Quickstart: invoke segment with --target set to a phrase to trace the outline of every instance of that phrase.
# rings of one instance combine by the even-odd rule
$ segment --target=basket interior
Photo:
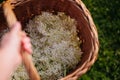
[[[92,35],[90,31],[90,26],[88,22],[86,17],[85,16],[83,11],[79,5],[74,1],[70,0],[31,0],[29,1],[24,3],[24,2],[21,4],[16,5],[15,9],[14,10],[16,15],[18,19],[22,24],[23,28],[24,28],[27,22],[36,15],[42,14],[41,13],[41,11],[47,11],[51,12],[55,14],[58,12],[63,12],[70,16],[71,16],[71,17],[76,19],[78,25],[77,26],[78,31],[79,29],[78,35],[82,41],[82,45],[80,46],[82,50],[83,53],[81,59],[80,63],[78,64],[78,68],[84,64],[84,62],[88,60],[91,54],[92,46],[93,45],[92,42]],[[5,21],[5,19],[3,15],[3,11],[1,7],[0,10],[0,31],[4,30],[5,28],[6,30],[7,25]]]

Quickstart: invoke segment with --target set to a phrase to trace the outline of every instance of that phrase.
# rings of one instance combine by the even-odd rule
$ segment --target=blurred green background
[[[120,0],[82,0],[85,4],[86,6],[89,10],[90,11],[96,26],[98,30],[100,45],[100,49],[97,61],[96,62],[86,74],[82,76],[79,80],[120,80]],[[1,3],[3,1],[1,0],[0,0]]]
[[[100,45],[100,49],[98,58],[96,62],[86,74],[82,76],[79,80],[120,80],[120,0],[82,0],[91,13],[92,16],[98,30]]]

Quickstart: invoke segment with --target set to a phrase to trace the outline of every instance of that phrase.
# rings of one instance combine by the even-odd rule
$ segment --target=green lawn
[[[86,74],[82,76],[79,80],[120,80],[120,0],[83,0],[83,2],[84,2],[91,13],[93,17],[95,23],[98,30],[100,45],[100,49],[98,58],[96,62],[92,68]]]

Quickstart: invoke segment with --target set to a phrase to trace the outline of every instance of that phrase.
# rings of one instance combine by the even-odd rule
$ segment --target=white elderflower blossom
[[[42,15],[39,15],[34,18],[34,19],[29,21],[25,30],[27,32],[31,39],[31,42],[33,46],[33,61],[38,71],[42,78],[42,80],[58,80],[66,75],[69,71],[70,70],[74,69],[79,62],[80,61],[81,53],[82,53],[80,47],[80,43],[81,43],[77,35],[76,23],[74,19],[71,19],[68,15],[67,17],[64,13],[60,12],[56,15],[54,15],[51,13],[46,12],[42,12]],[[19,67],[17,71],[15,72],[13,76],[13,80],[29,80],[25,71],[23,68]]]

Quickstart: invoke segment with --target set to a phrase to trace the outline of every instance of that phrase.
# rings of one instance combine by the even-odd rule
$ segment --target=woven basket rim
[[[94,46],[94,50],[89,58],[91,58],[87,61],[79,68],[74,72],[62,79],[60,80],[76,80],[81,76],[87,72],[95,62],[97,60],[99,48],[99,43],[97,30],[91,15],[89,11],[86,7],[84,3],[80,0],[74,0],[77,4],[83,11],[85,15],[86,19],[87,19],[91,29],[91,33],[93,34],[94,40],[93,44]]]
[[[84,3],[80,0],[71,0],[69,1],[73,1],[76,5],[77,6],[83,11],[85,19],[87,20],[90,28],[90,31],[92,35],[92,39],[93,49],[90,54],[89,59],[86,59],[86,60],[82,66],[78,66],[80,67],[73,72],[61,79],[62,80],[76,80],[81,76],[87,72],[95,62],[98,56],[99,47],[99,43],[97,30],[92,18],[92,17],[89,11],[86,7]],[[30,1],[32,0],[13,0],[12,4],[15,6],[21,5]]]

